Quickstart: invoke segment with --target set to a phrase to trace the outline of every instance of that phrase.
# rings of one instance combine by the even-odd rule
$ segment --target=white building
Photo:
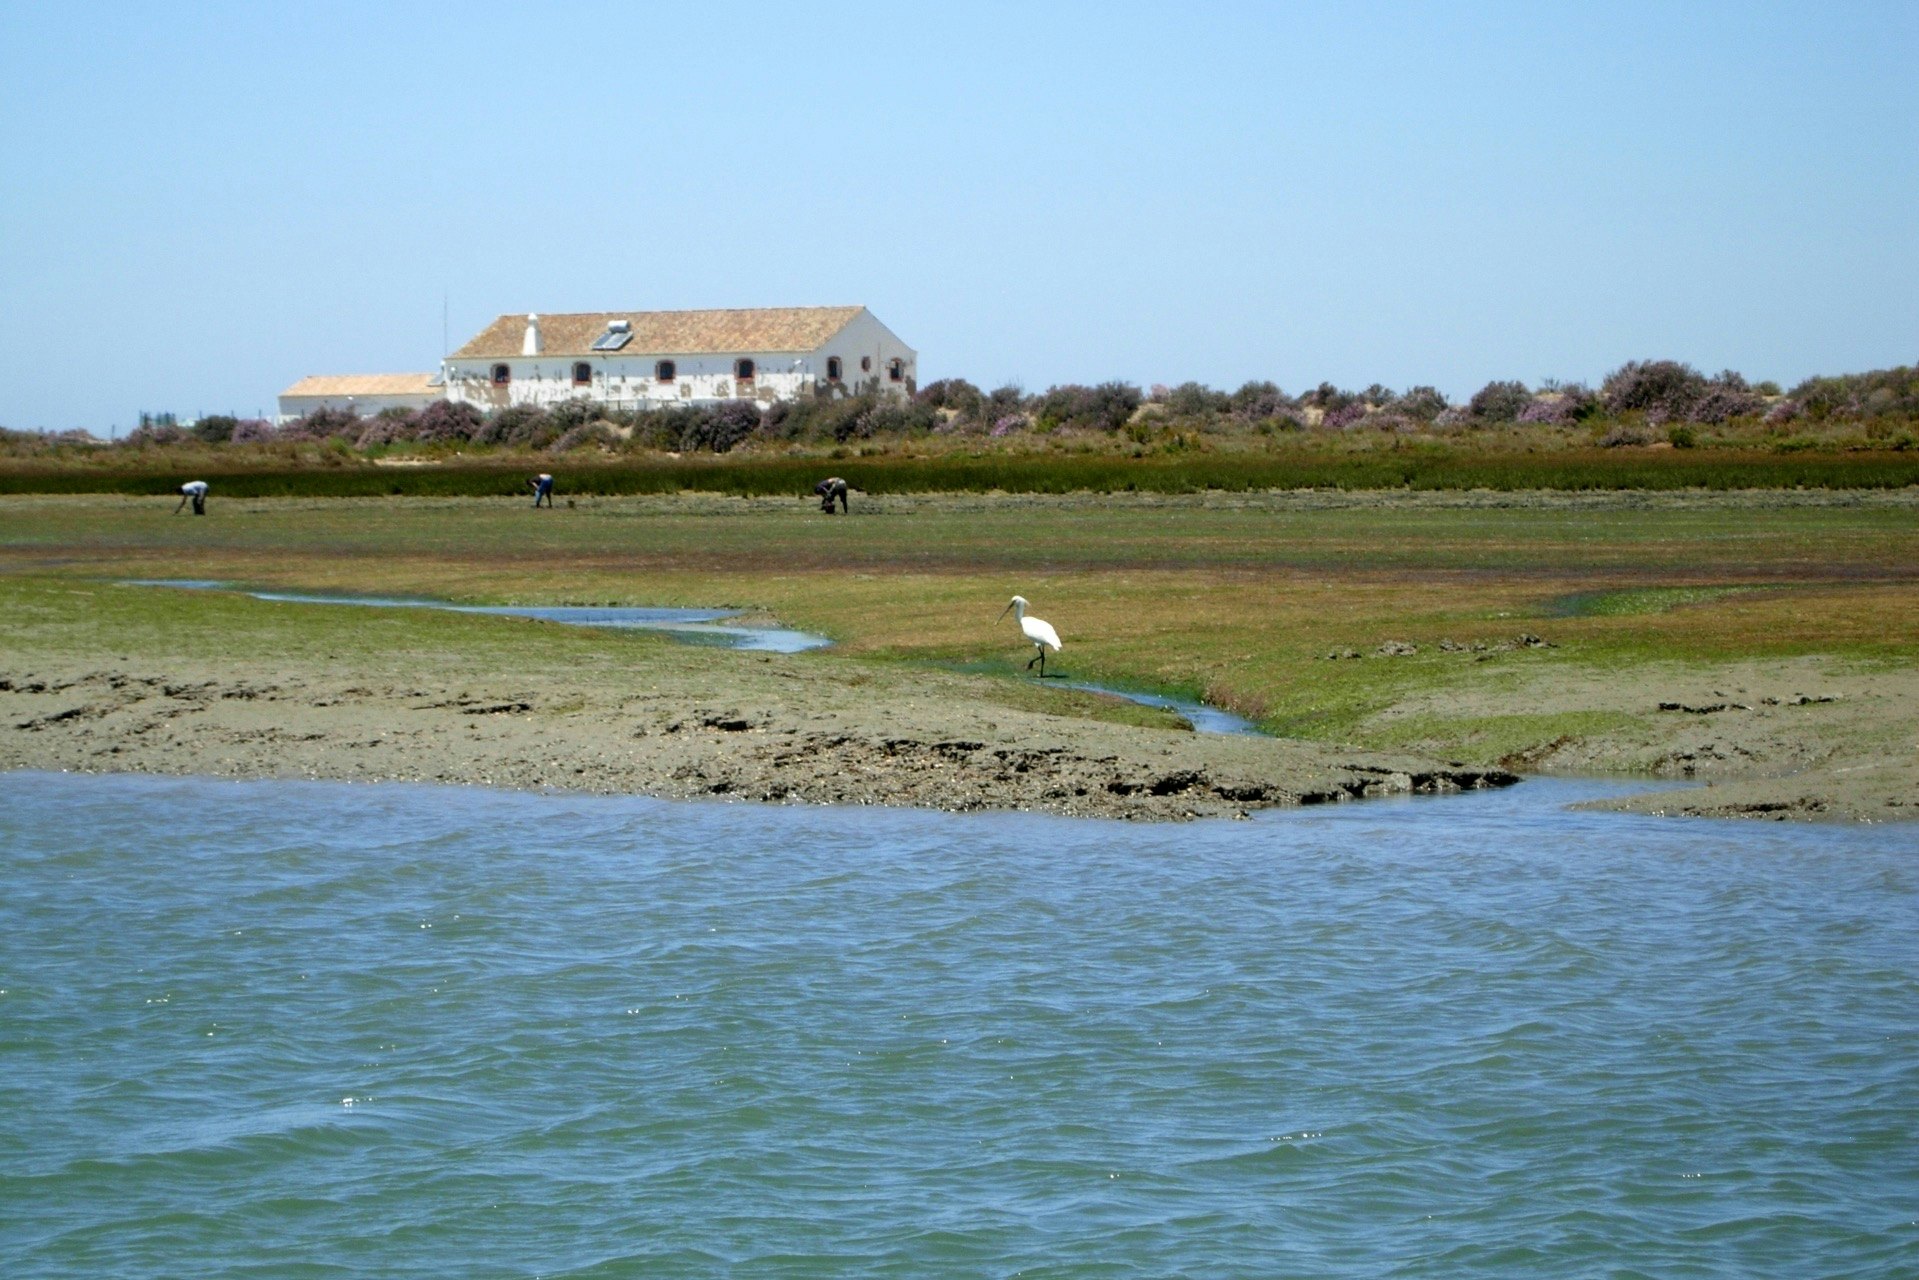
[[[804,395],[850,394],[866,390],[909,397],[917,387],[916,353],[862,306],[502,316],[443,362],[445,398],[489,411],[513,405],[551,406],[573,398],[586,398],[619,410],[744,399],[763,404]]]
[[[427,373],[310,376],[301,379],[278,396],[279,421],[285,423],[321,408],[343,409],[361,416],[372,416],[388,408],[421,409],[444,396],[438,375]]]

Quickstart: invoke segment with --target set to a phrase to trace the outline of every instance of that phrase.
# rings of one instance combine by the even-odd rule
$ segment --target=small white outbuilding
[[[388,408],[421,409],[444,397],[439,375],[431,373],[401,373],[397,374],[329,375],[304,377],[278,396],[278,416],[281,423],[289,422],[321,408],[341,409],[363,416],[372,416]]]

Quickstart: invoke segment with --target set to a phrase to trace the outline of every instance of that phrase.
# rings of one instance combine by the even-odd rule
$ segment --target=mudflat
[[[430,782],[780,802],[911,806],[946,810],[1017,809],[1081,816],[1160,820],[1243,815],[1252,809],[1502,785],[1518,780],[1506,770],[1444,763],[1412,755],[1121,724],[993,704],[988,680],[850,671],[840,664],[747,654],[707,655],[685,666],[669,652],[655,669],[608,674],[548,670],[516,679],[474,679],[432,669],[336,677],[270,663],[218,668],[192,663],[100,667],[55,662],[0,678],[0,767]]]
[[[0,518],[0,766],[340,778],[395,778],[791,801],[1008,808],[1165,820],[1383,793],[1492,785],[1524,772],[1613,773],[1684,780],[1692,786],[1619,803],[1649,813],[1872,821],[1919,817],[1919,491],[1613,494],[854,495],[852,517],[822,517],[805,499],[580,498],[552,513],[487,499],[215,500],[202,520],[120,496],[17,499]],[[278,603],[123,584],[156,577],[496,603],[732,606],[834,638],[834,650],[791,656],[728,653],[520,619]],[[1184,733],[1176,718],[1032,680],[1022,669],[1032,650],[996,615],[1016,590],[1063,633],[1062,675],[1202,696],[1259,721],[1272,741]]]

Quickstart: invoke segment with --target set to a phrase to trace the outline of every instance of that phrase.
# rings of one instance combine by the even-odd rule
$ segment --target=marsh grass
[[[1430,442],[1371,442],[1363,449],[1338,439],[1269,451],[1238,450],[1137,458],[1111,452],[879,454],[865,457],[724,455],[601,460],[524,458],[490,462],[451,458],[416,467],[377,466],[365,462],[293,465],[272,456],[238,467],[214,453],[176,457],[157,452],[113,467],[50,466],[29,459],[0,463],[0,493],[112,493],[154,495],[176,492],[183,477],[208,480],[217,499],[273,497],[500,497],[524,494],[530,469],[555,472],[560,496],[630,496],[695,491],[739,496],[806,495],[825,474],[839,474],[865,494],[974,493],[1184,493],[1278,490],[1483,490],[1872,489],[1919,485],[1919,454],[1901,451],[1734,449],[1703,450],[1558,448],[1535,451]]]
[[[910,684],[913,671],[946,664],[1004,675],[993,697],[1019,707],[1153,724],[1158,713],[1033,682],[1022,669],[1032,651],[997,613],[1016,591],[1063,633],[1059,670],[1078,679],[1210,699],[1289,735],[1381,745],[1453,743],[1456,758],[1492,761],[1584,723],[1439,717],[1411,727],[1381,716],[1394,705],[1570,672],[1817,654],[1904,666],[1919,659],[1919,507],[1895,495],[1813,501],[1789,495],[1654,499],[1634,495],[1494,504],[1414,499],[1317,502],[1281,495],[1219,501],[1197,498],[905,497],[856,505],[854,517],[823,518],[807,502],[692,495],[591,500],[570,511],[532,513],[520,499],[226,499],[207,518],[170,517],[170,501],[112,496],[27,498],[0,509],[0,637],[8,651],[277,658],[321,668],[541,674],[580,668],[638,680],[659,669],[724,683],[744,670],[737,655],[687,648],[657,636],[429,612],[273,604],[237,596],[115,586],[123,578],[205,578],[258,586],[501,603],[734,606],[835,638],[837,649],[793,660]],[[1520,633],[1538,633],[1552,648],[1514,647]],[[1412,656],[1381,656],[1388,640],[1416,646]]]

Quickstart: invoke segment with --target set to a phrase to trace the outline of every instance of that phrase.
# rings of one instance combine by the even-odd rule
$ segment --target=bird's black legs
[[[1031,671],[1036,662],[1039,666],[1039,678],[1045,678],[1044,661],[1044,649],[1041,648],[1034,659],[1029,661],[1026,669]]]

